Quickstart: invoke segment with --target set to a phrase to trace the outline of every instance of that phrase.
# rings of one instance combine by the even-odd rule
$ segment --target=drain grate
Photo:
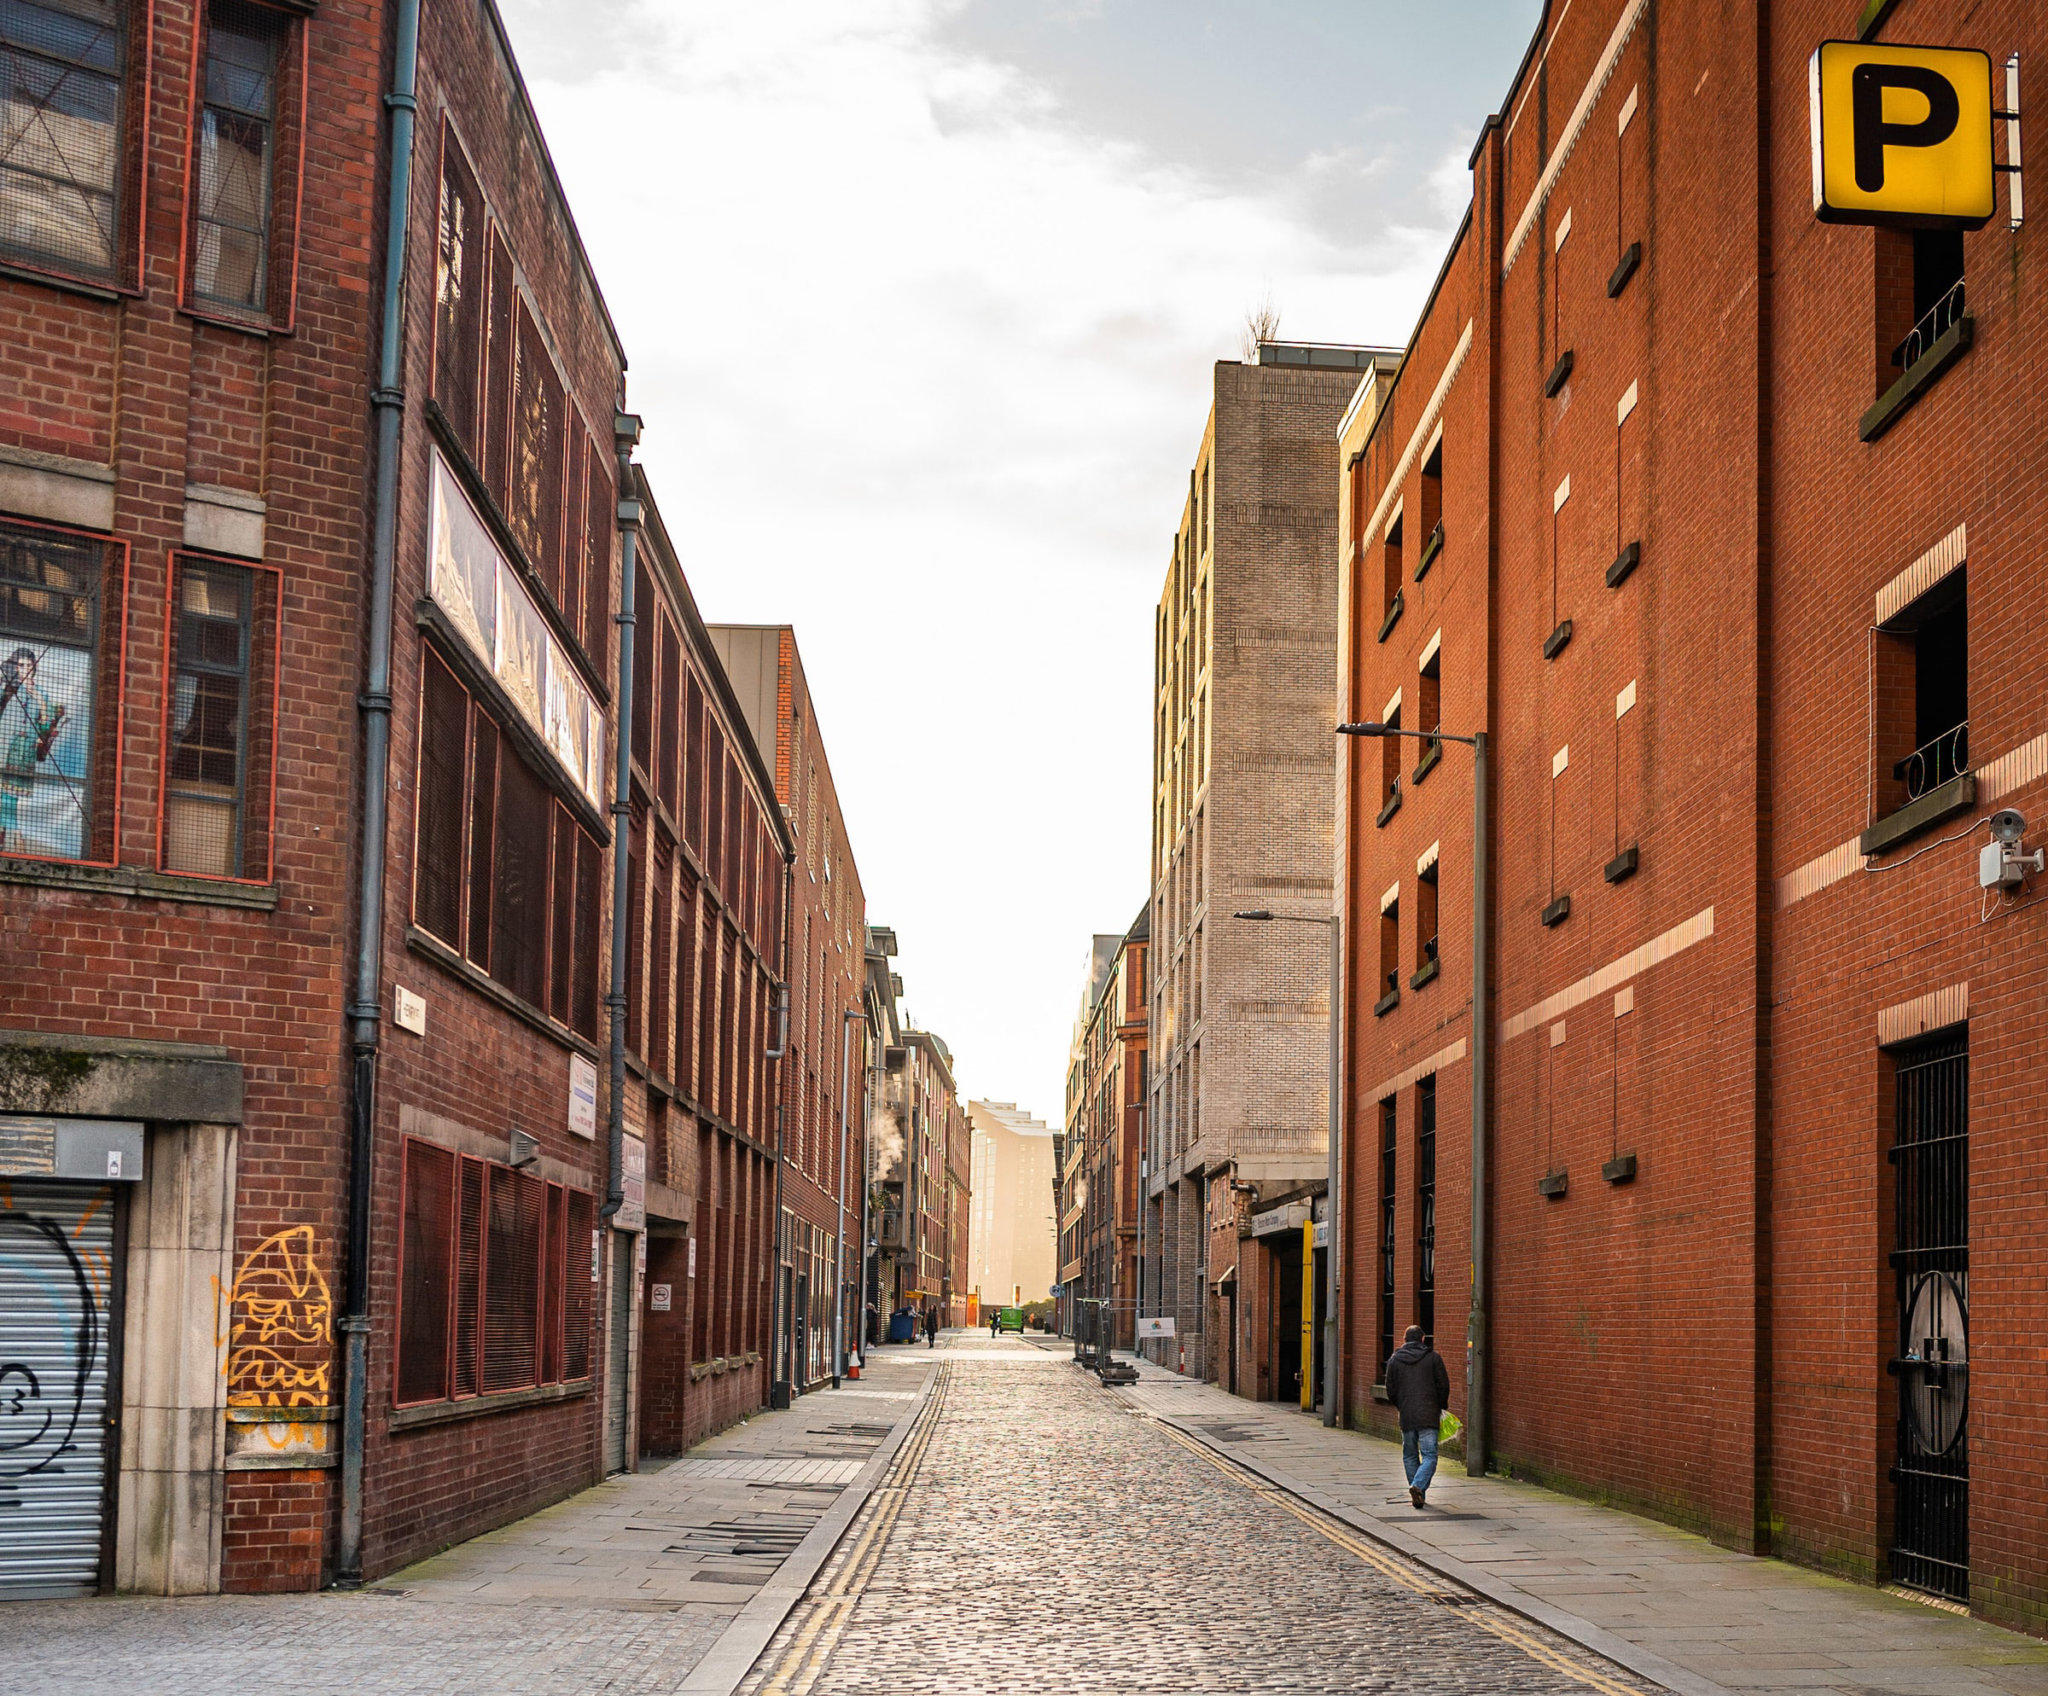
[[[633,1526],[628,1529],[668,1533],[679,1539],[666,1547],[664,1553],[685,1553],[764,1558],[779,1562],[797,1547],[814,1522],[807,1518],[760,1515],[737,1520],[716,1521],[701,1525],[673,1526]]]
[[[857,1422],[827,1426],[815,1433],[821,1435],[838,1435],[878,1440],[885,1438],[890,1435],[894,1427],[887,1423]]]

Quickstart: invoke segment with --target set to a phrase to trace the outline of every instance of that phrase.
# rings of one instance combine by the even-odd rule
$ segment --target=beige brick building
[[[1176,532],[1156,619],[1153,784],[1151,1070],[1141,1313],[1174,1317],[1177,1339],[1146,1352],[1250,1395],[1292,1397],[1268,1359],[1280,1321],[1272,1279],[1239,1264],[1239,1219],[1252,1206],[1320,1188],[1326,1165],[1327,943],[1313,928],[1231,922],[1239,907],[1322,917],[1331,911],[1335,771],[1338,427],[1363,383],[1384,383],[1393,362],[1381,349],[1262,342],[1257,364],[1217,363],[1212,403]]]

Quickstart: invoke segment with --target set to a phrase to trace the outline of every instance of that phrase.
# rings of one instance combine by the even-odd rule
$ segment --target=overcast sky
[[[1147,898],[1151,622],[1218,358],[1237,358],[1247,309],[1270,295],[1285,338],[1395,344],[1405,341],[1468,197],[1467,154],[1529,41],[1540,0],[608,0],[501,0],[521,63],[630,360],[629,398],[647,422],[642,457],[706,618],[795,624],[874,921],[897,929],[907,1012],[950,1043],[965,1094],[1013,1100],[1056,1124],[1091,933],[1127,928]]]

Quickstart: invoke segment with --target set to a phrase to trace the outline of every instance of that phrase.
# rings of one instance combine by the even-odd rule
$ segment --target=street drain
[[[887,1423],[849,1423],[825,1427],[817,1434],[828,1435],[838,1435],[878,1440],[885,1438],[891,1434],[893,1426]]]
[[[752,1516],[744,1520],[730,1520],[690,1526],[641,1526],[628,1529],[665,1531],[679,1536],[679,1540],[665,1547],[664,1553],[690,1553],[746,1557],[769,1557],[779,1562],[795,1549],[811,1527],[810,1519],[795,1523],[767,1516]]]

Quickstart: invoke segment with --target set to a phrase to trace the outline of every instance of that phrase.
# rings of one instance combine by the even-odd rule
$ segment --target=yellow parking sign
[[[1966,229],[1981,228],[1994,214],[1993,106],[1991,57],[1977,50],[1831,41],[1822,43],[1810,61],[1810,112],[1815,216],[1823,221]]]

